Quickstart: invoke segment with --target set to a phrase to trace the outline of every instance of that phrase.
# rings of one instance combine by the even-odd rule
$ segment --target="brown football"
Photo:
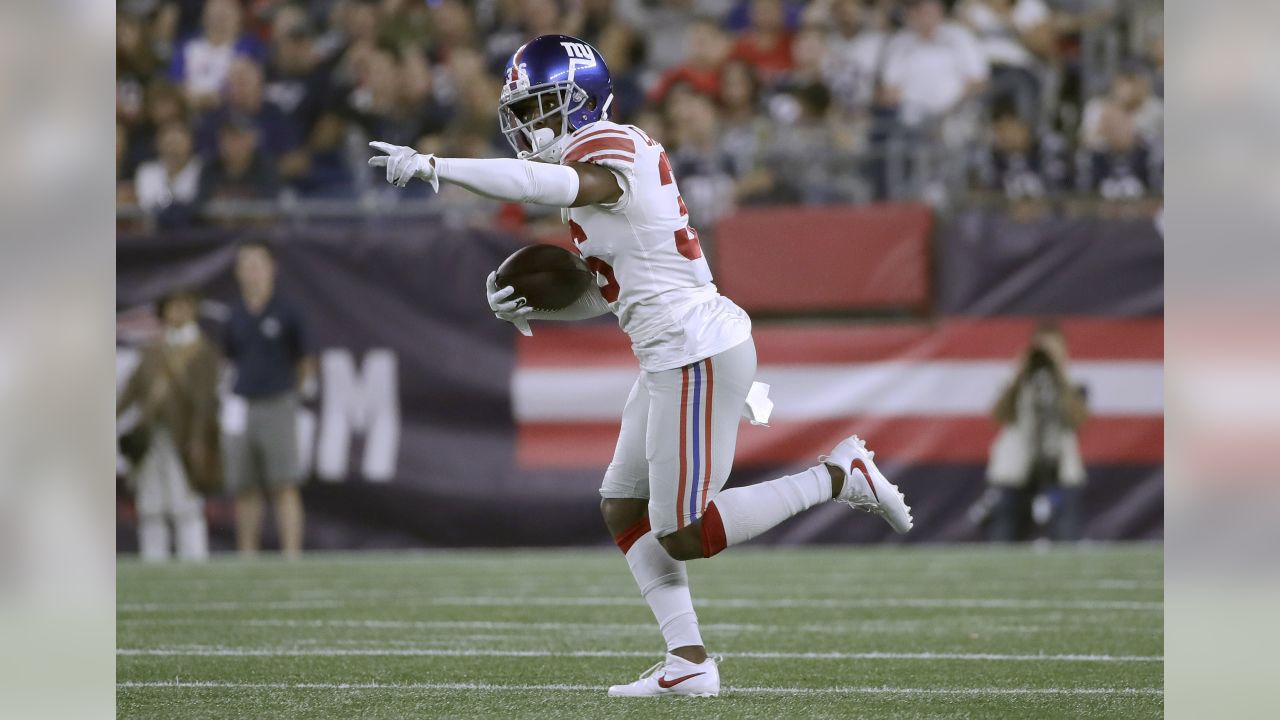
[[[496,282],[499,287],[512,286],[516,289],[513,297],[524,297],[530,306],[540,309],[551,310],[563,309],[575,301],[594,284],[594,275],[578,255],[558,246],[546,244],[534,244],[520,249],[507,258],[498,268]]]

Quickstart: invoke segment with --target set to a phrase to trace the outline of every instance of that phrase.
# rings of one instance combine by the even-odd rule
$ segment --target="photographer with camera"
[[[136,405],[140,412],[140,422],[120,438],[120,450],[132,463],[131,483],[136,495],[140,557],[145,561],[159,561],[170,557],[172,545],[181,560],[204,560],[208,555],[208,539],[203,496],[220,491],[222,480],[218,419],[219,403],[217,395],[218,357],[215,347],[198,326],[199,295],[191,288],[180,288],[167,293],[156,305],[163,329],[160,335],[142,348],[139,364],[127,381],[117,401],[117,418]]]
[[[1030,343],[1020,356],[1016,374],[1000,394],[991,413],[1002,428],[992,446],[987,471],[988,489],[985,518],[989,538],[994,541],[1017,541],[1030,539],[1035,523],[1033,508],[1038,500],[1047,505],[1049,533],[1053,540],[1077,540],[1080,534],[1079,497],[1086,477],[1075,431],[1087,417],[1085,389],[1072,385],[1067,374],[1067,353],[1065,339],[1055,324],[1045,321],[1034,331]]]

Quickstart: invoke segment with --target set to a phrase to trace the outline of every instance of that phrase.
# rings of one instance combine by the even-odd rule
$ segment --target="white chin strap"
[[[556,142],[555,132],[549,128],[538,128],[532,132],[532,140],[533,150],[519,153],[518,157],[522,159],[529,159],[558,164],[560,159],[561,150],[560,143]]]

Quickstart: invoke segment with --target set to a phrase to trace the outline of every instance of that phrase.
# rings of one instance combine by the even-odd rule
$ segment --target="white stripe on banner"
[[[938,416],[985,416],[1012,371],[1009,361],[959,361],[941,360],[921,362],[900,361],[848,364],[760,366],[756,379],[771,384],[770,396],[775,402],[774,418],[781,420],[807,420],[863,416],[933,415]],[[517,368],[512,379],[513,411],[518,422],[618,420],[638,370],[614,367],[564,367],[560,368]],[[1071,363],[1072,380],[1087,387],[1090,413],[1102,416],[1163,415],[1163,364],[1156,361],[1082,361]]]

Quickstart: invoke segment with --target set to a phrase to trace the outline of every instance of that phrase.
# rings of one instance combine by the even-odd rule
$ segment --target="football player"
[[[495,273],[487,278],[488,299],[495,314],[529,336],[531,319],[575,320],[613,312],[630,339],[641,370],[625,405],[618,442],[600,488],[602,514],[662,632],[669,652],[636,682],[610,687],[612,696],[717,695],[721,687],[717,663],[706,652],[691,599],[685,564],[747,541],[808,508],[833,499],[880,515],[899,533],[910,531],[912,519],[901,492],[880,473],[862,439],[849,436],[813,466],[795,475],[721,492],[732,467],[738,425],[756,370],[756,355],[747,313],[717,291],[663,147],[638,127],[610,122],[611,82],[604,60],[596,49],[573,36],[543,35],[517,49],[507,66],[499,103],[500,124],[518,159],[448,159],[377,141],[370,145],[386,154],[370,158],[370,166],[385,167],[387,181],[401,187],[415,177],[431,184],[450,183],[491,198],[564,208],[574,243],[600,285],[561,311],[534,310],[509,287],[497,288]]]

